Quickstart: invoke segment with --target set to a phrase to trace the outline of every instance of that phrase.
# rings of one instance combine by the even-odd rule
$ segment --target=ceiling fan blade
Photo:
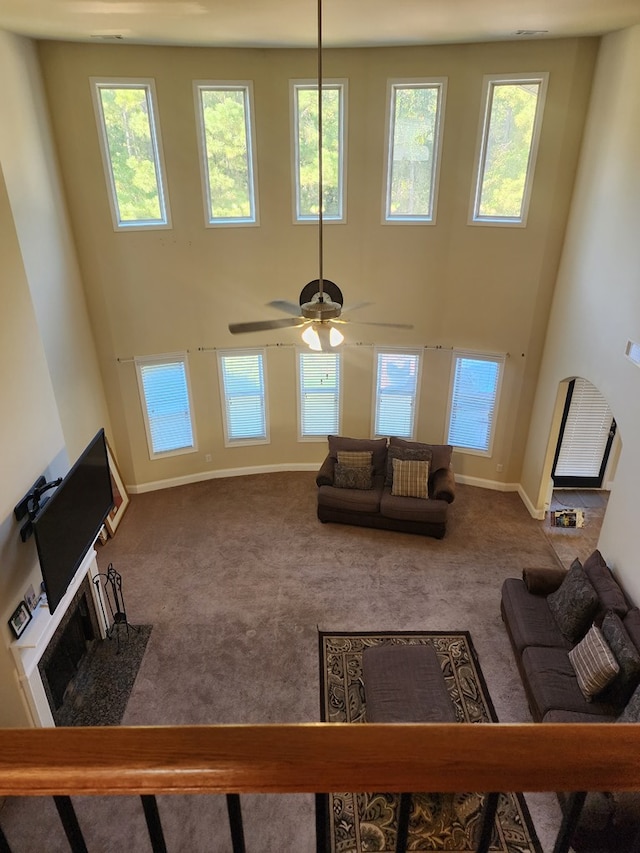
[[[365,302],[361,302],[351,305],[346,306],[348,307],[343,307],[343,313],[346,313],[361,309],[372,305],[375,303],[363,301]]]
[[[268,307],[272,307],[297,317],[300,315],[300,305],[284,300],[275,300],[267,303]]]
[[[268,330],[302,326],[307,322],[304,317],[297,317],[295,318],[278,319],[250,322],[229,324],[229,330],[231,334],[263,331]]]
[[[341,323],[353,325],[366,325],[382,327],[405,329],[409,330],[415,327],[411,324],[379,322],[374,322],[354,320],[344,319],[332,319],[331,323]]]

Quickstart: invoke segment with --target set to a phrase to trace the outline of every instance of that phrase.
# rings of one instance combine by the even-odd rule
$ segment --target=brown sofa
[[[448,445],[429,445],[424,443],[407,441],[401,438],[361,439],[338,436],[328,436],[329,452],[315,478],[318,486],[317,515],[321,522],[334,522],[394,530],[442,538],[445,533],[449,505],[455,498],[455,480],[451,465],[452,446]],[[392,458],[403,460],[429,460],[428,495],[427,499],[393,495],[389,467]],[[340,451],[371,452],[372,479],[370,488],[352,488],[338,487],[335,483],[336,465]]]
[[[501,613],[512,647],[534,721],[561,723],[615,722],[637,722],[640,705],[640,612],[626,597],[597,549],[582,565],[576,559],[568,573],[563,569],[525,569],[522,578],[507,578],[502,586]],[[578,829],[571,844],[576,851],[609,851],[619,853],[630,850],[636,834],[640,829],[640,793],[593,792],[588,795]],[[621,665],[620,672],[610,684],[588,701],[582,693],[569,653],[593,624],[599,625],[605,640],[611,639],[611,649]],[[558,594],[550,608],[549,596],[559,591],[562,585],[580,577],[580,569],[595,592],[593,606],[580,605],[590,615],[577,618],[567,636],[567,626],[558,615]],[[565,794],[558,793],[561,805],[567,804]],[[575,591],[566,600],[581,598]],[[611,634],[617,624],[616,637]]]

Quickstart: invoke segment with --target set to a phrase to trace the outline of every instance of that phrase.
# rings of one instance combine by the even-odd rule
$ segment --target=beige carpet
[[[500,588],[505,576],[519,576],[526,565],[557,566],[557,559],[538,522],[531,519],[518,496],[460,485],[444,540],[318,522],[315,515],[316,492],[313,473],[282,473],[216,480],[133,497],[115,538],[98,551],[98,562],[103,571],[111,560],[122,575],[128,615],[132,623],[154,626],[125,715],[123,724],[256,723],[319,720],[317,631],[470,631],[498,718],[503,722],[531,720],[499,610]],[[248,851],[259,853],[310,853],[314,848],[314,804],[312,796],[269,796],[242,797]],[[223,797],[164,798],[159,801],[169,851],[231,850]],[[138,799],[86,800],[77,800],[78,814],[91,851],[149,851]],[[68,850],[50,800],[8,801],[0,813],[1,823],[15,852]],[[550,850],[560,817],[554,795],[526,796],[543,850]]]

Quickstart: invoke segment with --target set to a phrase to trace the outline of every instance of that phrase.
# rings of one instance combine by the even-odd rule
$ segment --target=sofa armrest
[[[522,576],[528,591],[533,594],[545,596],[557,590],[562,583],[567,573],[565,569],[560,567],[529,567],[523,569]]]
[[[444,500],[448,503],[452,503],[455,497],[455,478],[452,468],[441,468],[433,472],[430,481],[430,497],[434,499]]]
[[[316,482],[317,486],[328,485],[332,486],[334,482],[334,472],[336,460],[328,454],[320,468],[316,476]]]

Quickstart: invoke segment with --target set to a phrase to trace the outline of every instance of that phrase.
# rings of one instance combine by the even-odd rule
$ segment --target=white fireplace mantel
[[[92,545],[75,574],[66,592],[52,614],[47,604],[39,603],[33,613],[31,620],[20,637],[13,641],[10,646],[16,665],[16,676],[34,727],[53,727],[55,724],[39,671],[38,664],[56,630],[84,579],[88,575],[101,636],[105,638],[108,627],[104,623],[105,610],[100,586],[92,582],[99,572],[96,560],[96,552]]]

